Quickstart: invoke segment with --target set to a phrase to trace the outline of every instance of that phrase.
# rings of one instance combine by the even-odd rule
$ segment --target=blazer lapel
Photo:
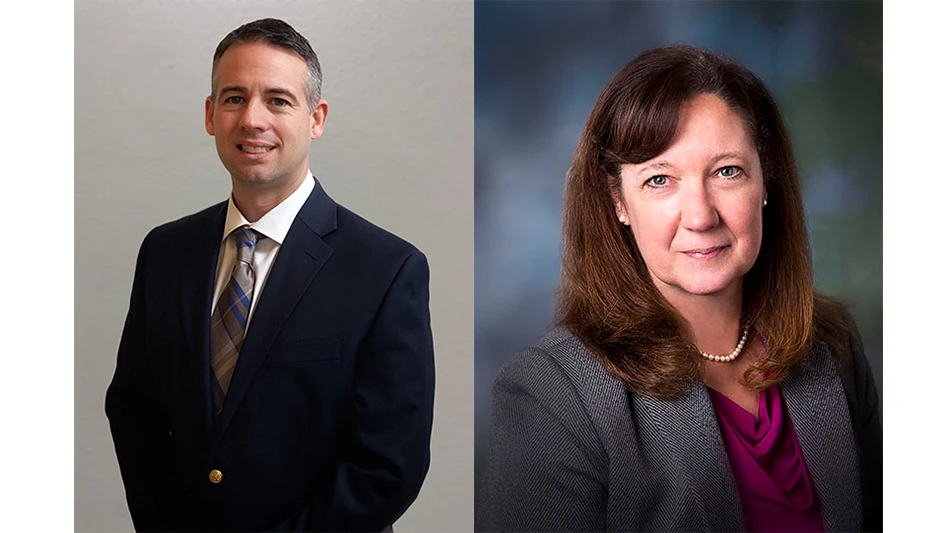
[[[247,392],[255,374],[264,360],[278,333],[307,288],[315,278],[321,268],[332,253],[332,249],[322,240],[322,236],[336,229],[336,204],[325,194],[317,181],[314,189],[292,224],[272,266],[247,332],[215,430],[214,442],[219,441]]]
[[[736,531],[745,529],[740,499],[720,432],[714,409],[705,385],[699,381],[689,383],[683,395],[673,400],[657,400],[644,396],[632,395],[638,425],[646,432],[652,435],[645,435],[661,449],[654,450],[663,463],[671,459],[671,464],[680,468],[673,478],[679,482],[688,484],[697,504],[702,526],[695,526],[710,531]]]
[[[210,377],[210,313],[216,270],[226,213],[227,202],[211,208],[210,217],[197,223],[196,231],[180,243],[182,252],[180,259],[180,281],[181,293],[178,299],[182,304],[178,312],[187,348],[185,356],[188,362],[183,366],[189,367],[188,377],[193,383],[185,389],[195,394],[190,400],[200,418],[200,426],[209,432],[212,425],[212,413],[209,381]]]
[[[857,454],[846,398],[839,378],[830,376],[834,366],[827,347],[823,342],[817,342],[808,360],[798,365],[780,386],[794,428],[818,499],[825,529],[829,531],[861,530],[862,503]]]

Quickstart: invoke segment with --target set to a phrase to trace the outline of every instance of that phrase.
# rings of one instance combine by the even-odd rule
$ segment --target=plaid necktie
[[[221,411],[243,341],[253,295],[254,283],[254,273],[252,263],[253,251],[259,236],[255,231],[247,227],[240,227],[233,234],[236,242],[237,258],[232,275],[220,296],[212,317],[211,334],[211,366],[212,370],[211,383],[212,396],[218,413]]]

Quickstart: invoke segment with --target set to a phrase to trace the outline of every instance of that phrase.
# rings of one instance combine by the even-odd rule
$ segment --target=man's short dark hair
[[[315,108],[320,99],[321,93],[321,70],[318,58],[307,39],[300,34],[291,26],[282,20],[271,18],[265,18],[245,24],[230,32],[219,44],[214,54],[212,72],[212,90],[211,99],[215,98],[216,94],[214,75],[218,62],[227,49],[236,44],[253,43],[263,43],[285,49],[296,54],[307,63],[308,71],[307,77],[304,84],[307,102],[311,111]]]

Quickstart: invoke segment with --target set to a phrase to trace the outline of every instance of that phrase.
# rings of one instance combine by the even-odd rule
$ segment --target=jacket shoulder
[[[210,220],[218,216],[222,216],[226,213],[227,205],[227,201],[224,201],[197,212],[160,225],[152,229],[146,237],[146,240],[161,241],[179,239],[183,237],[188,236],[206,227]]]
[[[399,236],[376,225],[341,205],[337,204],[337,228],[335,232],[327,236],[327,240],[337,253],[343,253],[354,256],[368,258],[375,262],[383,262],[394,261],[400,264],[411,256],[419,256],[425,258],[424,254],[413,244]]]
[[[545,372],[559,374],[564,382],[581,391],[593,390],[599,392],[608,391],[613,394],[624,394],[625,390],[622,384],[607,372],[600,361],[584,346],[580,339],[564,328],[558,327],[546,333],[532,346],[520,352],[505,365],[501,372],[524,374],[523,370],[550,369]]]
[[[507,396],[502,390],[518,389],[533,397],[539,403],[558,413],[563,419],[581,419],[595,427],[608,425],[621,413],[629,415],[628,392],[620,382],[606,372],[600,361],[588,351],[578,338],[563,328],[556,328],[544,335],[532,346],[523,350],[506,362],[499,372],[495,382],[494,400]]]
[[[151,229],[144,237],[139,249],[138,262],[140,266],[147,256],[160,255],[178,249],[180,242],[206,227],[213,220],[218,217],[223,217],[226,212],[227,202],[225,201],[204,209],[200,211],[160,225]]]

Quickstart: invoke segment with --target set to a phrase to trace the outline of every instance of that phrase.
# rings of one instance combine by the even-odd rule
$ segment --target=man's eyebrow
[[[294,93],[288,89],[283,88],[279,87],[270,87],[272,88],[267,88],[265,92],[268,94],[276,94],[285,96],[289,97],[295,104],[298,100],[298,99]]]
[[[247,92],[246,87],[234,85],[230,86],[226,86],[221,88],[220,93],[221,94],[228,92],[239,92],[243,93]]]

